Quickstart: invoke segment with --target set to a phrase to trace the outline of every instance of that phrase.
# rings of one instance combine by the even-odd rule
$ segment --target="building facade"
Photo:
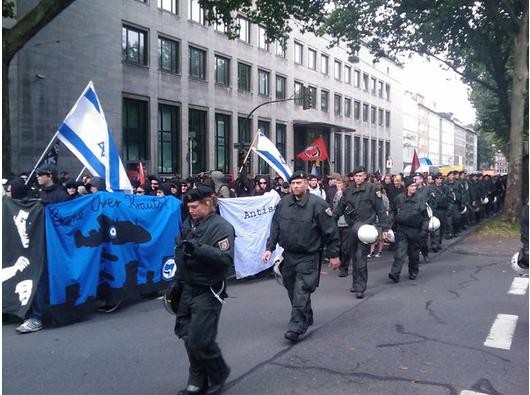
[[[10,70],[10,103],[13,168],[16,172],[31,169],[62,121],[89,81],[93,81],[109,126],[125,163],[133,170],[141,160],[149,173],[184,176],[215,169],[236,175],[244,156],[258,130],[266,134],[276,145],[292,168],[303,169],[311,164],[296,161],[296,155],[318,136],[324,136],[331,159],[322,165],[322,171],[347,173],[361,163],[372,172],[401,171],[403,165],[401,68],[385,58],[376,63],[366,49],[362,48],[357,59],[349,58],[347,49],[342,46],[329,47],[329,40],[300,32],[295,22],[293,32],[285,44],[267,43],[263,27],[251,23],[242,15],[237,16],[241,29],[237,40],[228,40],[222,25],[207,26],[197,0],[129,0],[115,1],[94,0],[74,2],[31,40],[15,57]],[[75,172],[83,166],[65,150],[60,153],[59,168]],[[269,166],[252,156],[245,169],[252,173],[270,173]],[[303,111],[300,94],[303,85],[312,93],[312,108]],[[35,0],[17,2],[19,17],[34,6]],[[268,101],[294,99],[270,104]],[[385,168],[390,158],[393,168]]]

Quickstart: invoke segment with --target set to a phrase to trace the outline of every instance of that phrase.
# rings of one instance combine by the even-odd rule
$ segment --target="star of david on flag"
[[[132,191],[132,187],[107,124],[103,111],[92,81],[91,80],[58,129],[58,137],[77,157],[92,174],[105,179],[107,190],[114,191],[119,190]]]

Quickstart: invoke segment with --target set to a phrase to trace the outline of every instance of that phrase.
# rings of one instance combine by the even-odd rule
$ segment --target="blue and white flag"
[[[256,144],[251,149],[257,154],[264,160],[285,180],[289,180],[290,176],[292,175],[292,171],[280,153],[275,145],[259,130]]]
[[[101,106],[93,85],[91,81],[68,114],[58,130],[58,137],[77,157],[91,173],[106,180],[107,190],[115,191],[119,190],[132,191],[132,187],[115,145]]]
[[[234,254],[234,262],[237,279],[242,278],[256,274],[272,266],[275,259],[282,254],[283,250],[278,244],[268,263],[263,263],[260,259],[266,248],[266,243],[269,236],[272,220],[276,206],[281,199],[276,191],[271,191],[260,196],[218,199],[221,216],[231,223],[235,230],[236,234]]]

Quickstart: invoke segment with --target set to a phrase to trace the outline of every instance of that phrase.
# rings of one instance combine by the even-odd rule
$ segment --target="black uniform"
[[[461,199],[460,192],[458,184],[454,182],[446,182],[448,207],[447,210],[447,232],[445,236],[448,239],[458,235],[458,226],[460,219],[460,211]]]
[[[339,237],[337,227],[332,217],[332,212],[328,205],[323,199],[306,192],[301,199],[297,201],[293,194],[286,195],[277,205],[272,222],[266,249],[272,252],[277,243],[284,248],[284,258],[282,270],[283,283],[287,291],[292,307],[291,316],[288,326],[288,332],[293,332],[299,335],[305,333],[307,329],[313,322],[313,314],[310,297],[318,285],[322,250],[326,247],[329,258],[339,257]]]
[[[388,228],[388,219],[384,209],[384,205],[380,193],[374,184],[365,181],[361,186],[357,187],[351,185],[345,190],[341,199],[333,214],[336,221],[343,215],[350,228],[351,253],[352,265],[352,292],[364,293],[366,289],[368,273],[367,272],[367,256],[370,250],[370,246],[361,242],[358,238],[356,233],[361,224],[374,224],[378,218],[382,228],[385,232]]]
[[[447,215],[448,203],[447,190],[446,186],[442,184],[443,185],[432,187],[431,191],[433,215],[439,219],[440,223],[440,228],[431,234],[431,245],[433,252],[437,252],[441,249],[442,239],[442,235],[446,232],[447,222]]]
[[[229,373],[229,369],[222,356],[221,351],[216,342],[217,329],[222,305],[222,299],[225,295],[225,279],[229,270],[233,264],[233,253],[235,234],[234,229],[230,223],[215,213],[211,213],[205,218],[197,222],[190,217],[186,219],[183,225],[181,236],[177,241],[176,252],[176,260],[178,267],[176,281],[183,281],[183,291],[178,307],[174,334],[183,339],[190,363],[188,386],[192,386],[205,389],[209,382],[210,387],[223,383]]]
[[[394,256],[394,261],[389,275],[396,283],[399,279],[405,256],[408,255],[409,277],[412,279],[416,278],[419,270],[419,245],[422,239],[426,235],[428,224],[428,216],[424,198],[416,194],[410,197],[404,193],[397,196],[395,200],[394,219],[394,223],[396,226],[396,250]]]

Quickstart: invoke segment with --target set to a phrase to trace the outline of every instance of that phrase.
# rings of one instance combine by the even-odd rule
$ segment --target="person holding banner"
[[[226,294],[225,279],[233,264],[235,233],[233,226],[215,212],[216,205],[212,198],[213,190],[205,185],[199,185],[185,194],[183,200],[190,214],[184,222],[181,235],[177,240],[175,258],[178,268],[175,277],[176,282],[182,284],[183,288],[176,315],[175,334],[184,341],[190,364],[187,387],[179,392],[180,395],[193,394],[216,394],[220,392],[230,373],[230,369],[224,360],[216,340],[219,318]]]
[[[287,291],[292,306],[291,317],[284,337],[293,342],[298,342],[300,335],[304,334],[313,323],[313,311],[311,307],[311,295],[318,285],[319,281],[322,252],[325,246],[330,258],[329,265],[335,270],[340,266],[339,252],[339,236],[337,227],[332,217],[332,212],[325,200],[311,194],[307,191],[308,183],[308,174],[302,171],[296,171],[291,177],[290,181],[292,193],[282,198],[277,206],[272,221],[270,235],[267,241],[266,249],[261,258],[265,263],[269,261],[277,243],[284,248],[282,274],[283,284]]]

